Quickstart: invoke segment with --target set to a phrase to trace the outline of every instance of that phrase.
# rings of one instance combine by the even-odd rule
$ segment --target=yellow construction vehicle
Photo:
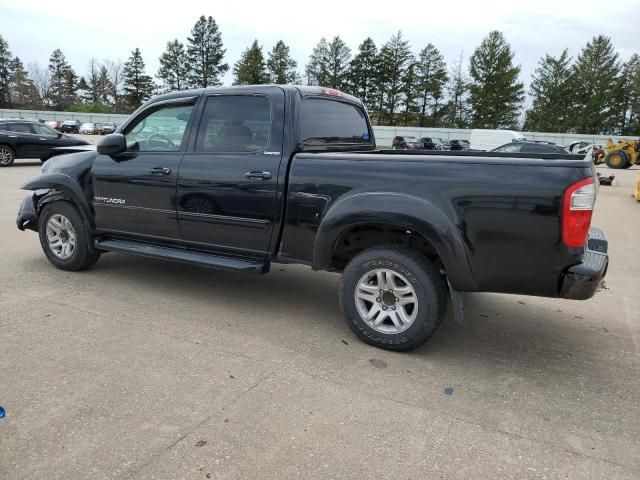
[[[620,140],[616,142],[609,138],[607,146],[607,153],[605,159],[605,163],[609,168],[616,169],[628,168],[632,165],[640,163],[640,140]]]

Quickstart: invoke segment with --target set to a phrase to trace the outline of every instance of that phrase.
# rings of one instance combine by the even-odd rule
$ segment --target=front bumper
[[[38,232],[38,215],[34,203],[34,194],[25,197],[22,203],[17,216],[16,222],[18,229],[24,231],[26,228]]]
[[[602,231],[594,227],[590,229],[588,244],[581,262],[568,268],[562,275],[561,280],[560,296],[567,299],[582,300],[589,299],[596,293],[602,282],[606,274],[608,266],[609,260],[607,252],[608,248],[608,243]]]

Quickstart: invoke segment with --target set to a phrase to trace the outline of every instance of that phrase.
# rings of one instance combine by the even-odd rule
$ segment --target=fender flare
[[[39,201],[37,206],[39,211],[42,205],[58,200],[67,200],[72,202],[79,210],[85,222],[93,231],[95,226],[92,213],[83,190],[77,181],[68,175],[61,173],[48,173],[32,178],[22,185],[21,189],[34,191],[39,190],[49,190],[50,192]]]
[[[429,241],[441,259],[451,283],[457,290],[468,291],[476,290],[477,286],[473,276],[468,248],[460,230],[446,214],[439,207],[424,199],[410,195],[391,192],[372,192],[356,194],[340,200],[333,205],[324,216],[318,230],[314,245],[313,262],[314,269],[330,270],[333,251],[338,240],[342,234],[356,226],[379,223],[398,227],[403,230],[409,230],[419,234]]]

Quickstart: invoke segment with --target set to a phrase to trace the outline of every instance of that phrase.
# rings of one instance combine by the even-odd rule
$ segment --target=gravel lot
[[[23,195],[18,186],[39,171],[39,162],[16,161],[16,166],[0,170],[0,403],[8,413],[0,423],[0,479],[158,478],[218,479],[349,478],[429,479],[436,478],[640,478],[640,255],[640,205],[629,196],[639,168],[616,172],[617,185],[601,188],[594,221],[609,237],[611,262],[607,282],[609,288],[586,302],[488,294],[467,295],[467,323],[458,326],[449,318],[428,344],[406,355],[379,350],[359,342],[344,323],[337,302],[338,276],[301,267],[276,265],[270,275],[254,276],[216,271],[117,254],[106,254],[91,271],[73,274],[53,269],[41,252],[36,233],[17,231],[14,218]]]

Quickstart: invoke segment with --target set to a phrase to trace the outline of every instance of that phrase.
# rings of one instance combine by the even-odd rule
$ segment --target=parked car
[[[408,148],[404,137],[402,136],[395,136],[392,142],[392,149],[397,150],[405,150]]]
[[[110,122],[106,122],[101,125],[100,132],[103,135],[114,133],[117,127],[116,123]]]
[[[491,151],[498,147],[510,142],[523,142],[527,140],[522,133],[508,130],[473,129],[470,136],[470,150],[476,150]]]
[[[562,154],[570,154],[564,147],[546,142],[511,142],[492,150],[493,152],[510,153],[539,153]]]
[[[79,133],[80,125],[81,127],[81,122],[78,120],[64,120],[60,126],[60,131],[64,133]]]
[[[97,133],[96,125],[94,123],[86,122],[87,123],[82,123],[82,124],[79,129],[79,133],[82,134],[90,134],[92,135]]]
[[[43,166],[42,174],[27,181],[21,188],[32,191],[19,208],[16,227],[38,231],[44,254],[55,267],[72,271],[90,268],[104,252],[122,252],[227,270],[266,274],[272,263],[296,263],[343,274],[338,297],[348,326],[363,340],[381,348],[402,351],[413,349],[426,341],[444,319],[450,295],[456,318],[463,312],[461,291],[485,291],[587,300],[598,290],[608,265],[607,242],[602,232],[590,226],[596,196],[594,164],[581,156],[564,155],[545,159],[538,155],[471,152],[457,160],[458,153],[378,150],[365,108],[358,99],[329,88],[264,85],[181,91],[152,98],[126,120],[117,133],[104,136],[96,150],[59,156]],[[160,122],[172,132],[150,133],[148,128]],[[241,298],[252,301],[250,290]]]
[[[470,146],[469,141],[465,140],[460,140],[454,139],[450,141],[450,150],[457,151],[465,150],[469,150]]]
[[[404,136],[405,143],[406,145],[406,149],[415,150],[419,149],[423,149],[423,143],[418,140],[415,136]]]
[[[55,130],[59,130],[61,124],[62,123],[54,120],[50,120],[52,121],[45,121],[44,124],[51,128]]]
[[[40,159],[43,163],[54,154],[54,148],[84,145],[90,145],[86,141],[64,135],[41,123],[19,120],[1,120],[0,125],[0,167],[5,167],[11,165],[17,157],[26,159],[35,158]]]
[[[435,137],[423,137],[419,139],[423,145],[423,149],[428,150],[444,150],[444,145],[442,139]]]

